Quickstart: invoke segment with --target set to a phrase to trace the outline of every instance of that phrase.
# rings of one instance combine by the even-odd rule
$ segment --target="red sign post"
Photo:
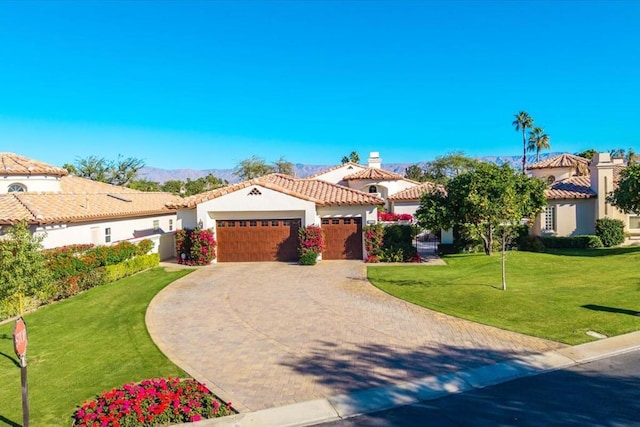
[[[26,363],[26,355],[28,339],[27,338],[27,327],[22,317],[19,317],[15,322],[13,334],[14,350],[19,359],[21,370],[22,401],[23,413],[23,427],[29,427],[28,389]]]

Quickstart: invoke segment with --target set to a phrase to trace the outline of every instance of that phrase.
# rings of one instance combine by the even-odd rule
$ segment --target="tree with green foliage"
[[[544,129],[541,127],[534,126],[529,134],[529,138],[527,148],[528,151],[536,153],[536,162],[540,161],[539,160],[539,155],[543,149],[550,150],[550,137],[548,134],[544,133]]]
[[[597,150],[596,150],[592,148],[584,151],[580,152],[576,154],[577,156],[585,158],[589,160],[592,160],[595,155],[596,153],[597,155]]]
[[[625,168],[620,172],[620,176],[617,187],[607,197],[607,201],[627,214],[633,213],[637,214],[640,213],[640,163],[632,163]]]
[[[48,295],[52,282],[51,272],[46,266],[46,261],[42,250],[42,242],[45,236],[38,234],[32,234],[26,222],[20,222],[7,228],[5,238],[0,241],[0,299],[10,306],[14,314],[22,315],[24,311],[24,304],[25,298],[41,295]]]
[[[186,191],[184,182],[180,180],[169,180],[164,182],[161,186],[161,191],[171,193],[177,195],[183,195],[184,197]]]
[[[92,156],[77,159],[74,165],[65,164],[64,168],[76,176],[120,186],[124,186],[135,179],[138,172],[144,165],[144,160],[132,157],[124,158],[119,155],[117,160],[108,160],[102,157]]]
[[[497,231],[501,230],[499,236],[504,250],[514,234],[510,229],[520,224],[522,219],[538,214],[546,203],[544,192],[546,184],[541,180],[517,173],[507,165],[498,166],[494,164],[481,163],[474,170],[459,175],[451,179],[442,191],[437,189],[424,195],[416,214],[419,226],[428,229],[451,229],[455,227],[471,230],[477,238],[482,240],[485,254],[491,256]],[[502,282],[506,289],[506,280]]]
[[[405,169],[405,178],[415,181],[422,182],[425,180],[423,170],[419,165],[415,164],[411,165]]]
[[[281,156],[277,161],[273,162],[272,167],[274,172],[288,175],[293,176],[294,174],[294,164],[286,160],[284,156]]]
[[[344,156],[342,159],[342,164],[345,164],[350,162],[355,163],[359,163],[360,159],[358,154],[356,151],[352,151],[348,156]]]
[[[522,174],[526,174],[526,158],[527,144],[525,135],[527,129],[532,129],[534,121],[526,111],[522,111],[515,115],[514,116],[515,118],[512,124],[515,128],[516,131],[522,131],[523,148],[522,169]]]
[[[426,163],[423,170],[422,181],[429,181],[437,183],[444,184],[454,177],[473,170],[481,163],[477,160],[466,156],[464,152],[459,151],[452,152],[444,156],[439,156],[434,160]]]
[[[138,180],[134,179],[127,184],[127,187],[135,190],[147,192],[157,192],[161,191],[161,187],[158,182],[142,179]]]
[[[238,163],[235,169],[234,174],[243,180],[248,180],[252,179],[269,174],[273,172],[273,167],[267,164],[264,159],[254,155],[254,156],[243,160]]]

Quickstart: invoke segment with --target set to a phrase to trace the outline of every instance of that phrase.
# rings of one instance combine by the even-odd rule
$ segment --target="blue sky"
[[[49,1],[0,1],[0,151],[14,152],[58,165],[91,155],[114,159],[119,155],[143,158],[148,166],[192,169],[229,168],[253,154],[273,162],[281,156],[294,163],[335,164],[353,149],[365,160],[370,151],[379,151],[384,162],[418,162],[461,149],[471,156],[521,154],[521,138],[511,125],[515,113],[525,109],[551,137],[552,151],[578,152],[585,149],[640,148],[640,1],[583,2],[383,1],[272,1],[173,1]]]

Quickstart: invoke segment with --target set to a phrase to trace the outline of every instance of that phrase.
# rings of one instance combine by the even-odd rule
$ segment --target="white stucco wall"
[[[60,177],[56,176],[40,175],[30,175],[28,176],[0,176],[0,194],[6,194],[9,185],[14,184],[20,184],[27,188],[27,192],[60,192]]]
[[[260,186],[254,185],[200,204],[196,207],[196,224],[201,220],[204,228],[215,228],[215,219],[286,219],[301,218],[303,226],[314,223],[316,219],[315,203]],[[259,191],[261,195],[249,195],[254,188]],[[187,227],[186,223],[183,219],[183,225]],[[182,215],[183,211],[178,211]]]
[[[420,201],[399,201],[397,202],[391,202],[391,212],[398,214],[412,214],[415,218],[415,214],[420,205]]]
[[[111,232],[111,243],[173,232],[176,228],[177,221],[176,214],[164,215],[125,219],[116,219],[84,223],[73,223],[33,227],[32,230],[36,232],[45,232],[46,236],[42,243],[45,248],[51,248],[74,244],[106,244],[105,231],[108,227]],[[159,228],[154,231],[154,223],[157,219]]]
[[[548,200],[548,206],[554,206],[556,210],[555,213],[555,232],[543,230],[545,222],[545,213],[543,212],[537,216],[533,223],[531,230],[531,234],[536,235],[551,235],[565,237],[588,234],[594,234],[595,230],[595,211],[596,199],[590,199]]]
[[[548,182],[548,178],[552,176],[554,179],[554,181],[558,181],[566,179],[571,177],[575,175],[575,168],[567,167],[562,168],[550,168],[534,169],[530,170],[531,175],[537,178],[541,178]]]

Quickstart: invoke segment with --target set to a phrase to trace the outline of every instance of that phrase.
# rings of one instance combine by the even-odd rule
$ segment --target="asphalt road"
[[[322,425],[343,427],[360,426],[385,427],[408,426],[569,426],[640,426],[640,350],[541,375],[516,380],[491,387],[467,392],[417,404],[348,419]]]

